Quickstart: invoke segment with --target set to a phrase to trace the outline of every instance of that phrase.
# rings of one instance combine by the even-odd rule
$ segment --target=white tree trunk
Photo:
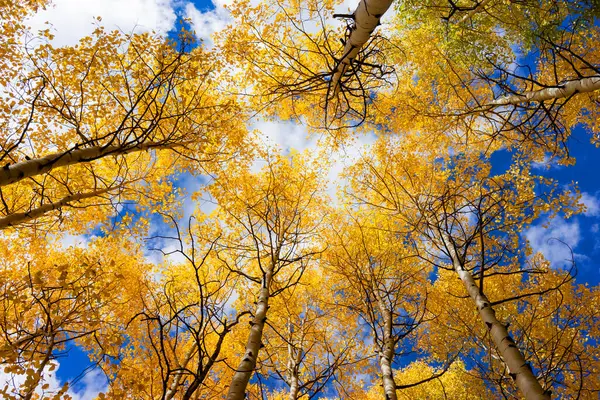
[[[353,13],[354,21],[351,32],[345,44],[343,55],[332,78],[332,86],[334,95],[339,92],[339,81],[348,69],[353,59],[357,56],[361,49],[368,41],[373,32],[379,24],[381,18],[391,5],[393,0],[361,0],[357,8]]]
[[[502,96],[488,104],[488,106],[493,106],[516,105],[526,102],[540,102],[568,97],[576,93],[588,93],[593,91],[600,90],[600,75],[591,77],[569,81],[559,86],[546,88],[535,91],[529,91],[519,94],[515,94]]]
[[[296,357],[291,360],[290,364],[289,385],[290,383],[289,396],[288,396],[289,400],[297,400],[299,392],[299,382],[298,371],[300,359],[302,354],[302,350],[298,350]]]
[[[385,316],[385,324],[386,332],[384,332],[384,346],[379,354],[383,385],[384,392],[386,396],[386,400],[397,400],[396,385],[393,374],[392,363],[394,356],[394,348],[391,336],[387,331],[388,325],[391,333],[392,321],[391,312],[387,312]]]
[[[261,287],[253,320],[252,321],[249,335],[242,360],[239,364],[232,379],[226,400],[244,400],[247,386],[250,379],[255,369],[258,355],[261,345],[263,330],[265,325],[270,295],[270,286],[272,274],[272,270],[267,273],[262,287]]]
[[[89,162],[110,155],[122,155],[154,148],[172,148],[177,145],[152,142],[148,142],[139,144],[127,146],[97,146],[80,149],[74,149],[51,154],[43,157],[20,162],[11,165],[9,164],[0,168],[0,187],[17,182],[23,179],[48,172],[55,168],[65,166],[73,165],[79,163]]]
[[[39,207],[23,213],[14,213],[0,219],[0,229],[20,224],[37,218],[50,211],[57,210],[74,202],[81,200],[99,196],[117,188],[112,187],[90,192],[79,193],[67,196],[56,202],[45,204]]]
[[[377,294],[377,288],[374,288],[374,292],[377,299],[378,307],[384,320],[383,339],[383,345],[379,352],[379,357],[380,369],[382,376],[382,382],[386,400],[397,400],[396,388],[397,387],[394,379],[392,365],[394,357],[394,344],[392,336],[393,328],[393,315],[391,311],[387,309],[383,303],[383,299]]]
[[[441,232],[442,237],[453,263],[454,268],[466,288],[469,295],[475,304],[482,320],[487,326],[491,336],[498,351],[508,368],[511,375],[515,381],[517,386],[524,395],[526,400],[549,400],[550,396],[541,386],[537,379],[534,375],[530,366],[526,361],[504,325],[497,318],[489,300],[479,289],[471,273],[465,269],[462,261],[456,252],[448,235]]]
[[[192,356],[196,353],[196,346],[194,343],[190,348],[186,354],[183,361],[179,367],[183,370],[181,370],[176,372],[175,375],[174,380],[165,394],[164,399],[167,400],[172,400],[176,394],[184,374],[183,368],[184,370],[187,366],[187,365],[191,360]]]
[[[289,322],[290,330],[290,343],[288,343],[288,377],[290,389],[289,390],[289,400],[297,400],[300,388],[299,385],[299,369],[302,358],[302,348],[300,343],[300,348],[296,348],[292,343],[293,338],[291,321]]]

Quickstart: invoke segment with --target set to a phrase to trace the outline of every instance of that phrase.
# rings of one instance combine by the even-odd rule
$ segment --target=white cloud
[[[58,391],[61,387],[56,376],[56,369],[51,372],[49,366],[44,369],[41,381],[34,392],[40,395],[47,394]],[[4,368],[0,368],[0,388],[8,387],[7,392],[16,394],[20,393],[20,389],[25,382],[26,378],[25,374],[4,373]],[[47,389],[42,389],[42,385],[48,385]]]
[[[102,371],[98,369],[94,369],[85,374],[85,375],[80,382],[81,389],[74,391],[69,391],[70,396],[75,400],[85,400],[94,399],[99,393],[108,391],[108,382]]]
[[[279,147],[285,154],[289,153],[292,149],[301,152],[307,149],[315,149],[318,143],[318,138],[314,136],[309,136],[308,132],[304,126],[290,121],[267,121],[256,119],[251,124],[249,129],[259,131],[259,138],[265,146],[274,147]]]
[[[179,243],[172,240],[162,242],[160,249],[163,251],[154,250],[151,252],[158,254],[158,257],[153,258],[149,258],[153,263],[156,259],[159,261],[154,263],[156,264],[160,263],[164,261],[170,262],[174,264],[180,264],[187,263],[188,261],[184,254],[181,253]],[[184,247],[184,252],[190,252],[192,250]]]
[[[178,179],[178,186],[185,189],[186,195],[183,201],[183,213],[182,218],[177,222],[182,226],[186,226],[191,215],[193,214],[197,207],[197,203],[192,200],[192,195],[196,192],[200,191],[207,183],[211,179],[205,175],[197,176],[186,173]],[[203,211],[206,212],[204,207]]]
[[[39,12],[27,22],[35,34],[38,30],[48,28],[46,21],[52,25],[51,32],[56,35],[52,43],[57,46],[72,45],[77,43],[79,39],[92,33],[99,24],[110,30],[119,29],[125,32],[141,32],[154,30],[160,33],[166,33],[174,27],[176,17],[173,0],[130,0],[126,1],[116,0],[54,0],[48,8]],[[95,17],[102,17],[102,22],[95,21]]]
[[[185,8],[185,17],[191,19],[191,24],[197,38],[201,40],[209,47],[213,45],[212,35],[216,32],[222,31],[232,20],[232,19],[228,10],[224,8],[224,2],[218,1],[213,10],[202,12],[197,9],[194,4],[188,3]]]
[[[108,389],[108,381],[100,369],[92,369],[85,374],[79,384],[77,390],[68,389],[67,394],[74,400],[89,400],[95,398],[99,393],[104,392]],[[50,372],[50,366],[44,368],[41,381],[34,392],[44,398],[48,398],[62,388],[65,382],[61,382],[57,377],[57,372],[60,367],[59,363],[54,361],[56,368]],[[25,383],[26,375],[18,375],[11,373],[5,373],[3,368],[0,368],[0,388],[9,387],[8,394],[12,390],[16,394],[20,392],[20,387]],[[45,389],[41,388],[46,385]]]
[[[580,202],[587,208],[583,215],[590,216],[600,216],[600,200],[596,197],[586,192],[582,192]]]
[[[555,158],[552,158],[547,155],[545,156],[544,156],[543,160],[539,162],[532,162],[531,164],[532,168],[538,170],[543,170],[558,169],[562,166],[560,166]]]
[[[153,264],[158,265],[166,261],[176,264],[187,262],[186,258],[180,251],[180,243],[175,239],[167,239],[165,237],[176,238],[177,234],[176,230],[163,222],[161,218],[152,219],[150,232],[148,240],[146,244],[146,250],[144,255],[145,261]],[[183,239],[186,240],[188,225],[186,220],[185,224],[180,224],[179,228]],[[159,273],[152,278],[158,281],[163,275]],[[184,247],[184,251],[188,252],[190,248]],[[155,237],[158,235],[162,237]]]
[[[335,201],[337,201],[337,197],[336,192],[338,187],[342,187],[347,183],[341,176],[345,169],[357,162],[362,155],[367,152],[370,146],[375,142],[377,138],[375,134],[370,134],[366,135],[357,136],[353,142],[344,146],[338,151],[331,155],[331,163],[327,177],[329,182],[327,191],[330,197]]]
[[[226,26],[234,21],[226,7],[234,4],[234,0],[212,0],[213,9],[206,11],[200,11],[191,3],[187,3],[185,7],[185,17],[191,19],[191,24],[197,38],[203,40],[209,47],[213,45],[212,35],[221,31],[226,28]],[[333,8],[335,13],[348,14],[352,14],[359,4],[359,0],[344,0]],[[322,29],[321,24],[316,19],[310,20],[304,20],[303,28],[310,33],[316,33]],[[384,15],[381,20],[383,27],[379,29],[384,29],[387,24],[392,21],[395,14],[394,5]],[[334,26],[340,26],[345,23],[340,19],[336,20],[332,18],[325,22]],[[250,5],[257,5],[260,0],[251,0]]]
[[[344,145],[336,152],[319,149],[319,138],[308,133],[305,126],[289,121],[267,121],[257,120],[251,124],[250,129],[258,129],[260,141],[267,146],[280,149],[284,154],[288,154],[292,150],[302,152],[307,150],[311,152],[313,156],[322,158],[325,166],[329,162],[327,177],[328,183],[327,194],[335,201],[338,186],[343,186],[344,182],[340,176],[346,168],[356,162],[363,153],[376,139],[375,134],[359,135],[351,142]],[[264,161],[256,160],[251,169],[256,172],[265,165]]]
[[[551,264],[552,268],[560,268],[570,266],[572,257],[571,250],[574,251],[581,239],[580,228],[577,219],[570,223],[562,219],[556,218],[549,221],[544,221],[544,223],[531,227],[525,231],[524,236],[529,242],[534,252],[541,252]],[[574,257],[579,257],[575,253]],[[543,226],[548,223],[548,226]]]
[[[308,132],[304,126],[295,123],[291,121],[267,121],[256,118],[249,123],[248,129],[252,131],[256,131],[258,135],[258,141],[266,148],[275,151],[280,151],[287,156],[293,150],[301,152],[307,149],[317,149],[318,139],[313,136],[309,136]],[[252,172],[258,173],[266,164],[266,161],[261,159],[256,159],[251,167]]]
[[[62,248],[66,249],[70,247],[82,248],[86,248],[89,242],[96,237],[92,235],[74,235],[67,233],[65,233],[55,238]]]

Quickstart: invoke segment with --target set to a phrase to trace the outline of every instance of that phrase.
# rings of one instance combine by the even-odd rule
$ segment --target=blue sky
[[[193,1],[192,1],[198,10],[203,12],[210,11],[215,9],[215,5],[210,1],[206,0],[195,0]]]
[[[577,282],[593,285],[600,283],[600,237],[598,233],[600,224],[600,172],[598,168],[600,164],[600,149],[590,143],[590,136],[582,127],[574,130],[568,142],[570,153],[576,160],[576,165],[567,167],[560,166],[553,162],[546,165],[534,166],[534,172],[557,180],[561,186],[571,186],[574,182],[582,194],[581,202],[586,205],[587,210],[584,214],[580,214],[567,219],[559,217],[551,221],[548,229],[541,226],[546,221],[543,217],[528,231],[524,232],[524,236],[532,242],[532,246],[543,252],[556,267],[565,266],[564,261],[570,257],[570,250],[563,244],[551,239],[556,238],[570,245],[574,253],[578,271]],[[506,154],[499,153],[491,159],[499,166],[505,165],[508,158]]]

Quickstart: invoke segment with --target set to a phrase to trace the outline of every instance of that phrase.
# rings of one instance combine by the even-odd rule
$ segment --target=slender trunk
[[[396,385],[393,374],[392,365],[394,357],[394,344],[392,336],[393,326],[393,316],[391,310],[386,309],[382,301],[378,296],[377,300],[380,311],[384,320],[383,345],[379,352],[379,359],[384,391],[386,400],[397,400]]]
[[[301,342],[298,349],[292,342],[293,340],[293,334],[291,321],[289,322],[290,332],[290,340],[288,344],[288,367],[289,375],[288,377],[290,389],[288,398],[291,400],[297,400],[300,388],[299,385],[299,366],[301,362],[302,358],[302,351]]]
[[[262,340],[262,335],[266,320],[268,305],[270,294],[270,283],[272,275],[272,268],[267,273],[260,291],[255,312],[252,322],[249,335],[242,360],[239,364],[232,379],[227,398],[227,400],[243,400],[245,397],[245,393],[248,383],[255,368]]]
[[[561,85],[542,89],[534,91],[529,91],[519,94],[505,95],[489,103],[488,106],[517,105],[526,102],[542,102],[547,100],[551,100],[565,98],[577,93],[586,93],[600,90],[600,76],[595,76],[569,81]]]
[[[297,400],[300,387],[299,389],[299,384],[298,369],[301,356],[303,350],[299,350],[295,358],[291,360],[290,364],[289,385],[290,383],[289,397],[288,395],[289,400]]]
[[[346,41],[342,57],[332,78],[332,86],[334,95],[339,92],[339,81],[347,71],[352,61],[357,56],[361,49],[369,40],[373,32],[380,23],[381,18],[391,5],[393,0],[361,0],[353,14],[354,23],[351,28],[351,32]]]
[[[168,390],[165,394],[164,399],[166,400],[170,400],[174,397],[181,382],[182,378],[184,374],[183,368],[184,370],[189,362],[190,362],[193,355],[196,351],[196,345],[192,345],[186,354],[182,364],[180,366],[181,370],[176,372],[174,379],[171,385]]]
[[[122,155],[154,148],[172,148],[178,145],[170,143],[156,142],[144,142],[144,143],[120,146],[97,146],[80,149],[73,149],[48,155],[43,157],[6,165],[0,169],[0,187],[8,185],[30,177],[46,173],[57,167],[73,165],[79,163],[89,162],[110,155]]]
[[[508,368],[510,372],[510,376],[515,380],[517,386],[524,395],[526,400],[549,400],[550,396],[542,387],[533,373],[530,364],[526,362],[524,357],[508,332],[505,325],[500,322],[497,318],[489,300],[479,289],[471,273],[464,268],[464,263],[457,254],[448,235],[440,232],[452,259],[453,266],[466,288],[469,295],[474,302],[481,317],[488,329],[496,347]]]
[[[89,198],[96,197],[116,189],[115,186],[90,192],[79,193],[67,196],[56,202],[52,203],[48,203],[27,212],[19,213],[14,213],[0,219],[0,229],[20,224],[37,218],[48,212],[59,209],[73,202]]]
[[[292,380],[292,383],[290,387],[289,398],[291,400],[295,400],[298,398],[299,388],[298,377],[296,376],[294,376]]]

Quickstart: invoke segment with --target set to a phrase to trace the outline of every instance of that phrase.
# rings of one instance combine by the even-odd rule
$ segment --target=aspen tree
[[[402,103],[415,115],[420,124],[432,125],[430,119],[445,121],[445,126],[463,132],[462,141],[469,137],[471,149],[481,142],[499,142],[518,151],[536,152],[540,160],[548,153],[568,163],[567,139],[576,124],[585,124],[592,135],[591,140],[597,142],[596,114],[599,83],[597,36],[599,28],[593,23],[598,10],[591,2],[549,1],[515,5],[502,2],[450,2],[433,0],[426,2],[406,2],[401,4],[395,25],[399,32],[389,38],[404,50],[399,61],[410,64],[419,82],[400,79],[389,105],[395,109]],[[430,42],[420,49],[412,49],[417,42],[413,39]],[[435,57],[436,62],[432,64],[421,52]],[[432,93],[427,85],[435,87]]]
[[[549,398],[593,398],[599,393],[598,288],[575,285],[575,268],[558,270],[528,246],[522,233],[539,220],[579,212],[576,187],[564,189],[551,179],[535,175],[530,165],[551,153],[569,164],[567,139],[579,123],[598,141],[599,13],[590,1],[548,1],[428,0],[422,1],[356,0],[350,15],[334,14],[337,4],[330,0],[238,2],[229,7],[235,23],[216,37],[214,50],[195,43],[185,31],[173,42],[153,33],[127,34],[98,29],[75,46],[53,47],[49,29],[32,40],[23,21],[46,1],[24,0],[0,3],[0,229],[0,365],[10,380],[0,391],[6,398],[68,397],[71,381],[49,393],[47,374],[71,348],[83,351],[105,375],[109,386],[98,398],[174,399],[267,397],[276,400],[328,397],[351,398]],[[381,138],[344,171],[349,183],[335,201],[325,196],[327,169],[337,161],[320,153],[283,155],[264,148],[261,134],[247,135],[245,127],[249,116],[302,124],[324,139],[319,144],[345,150],[350,138],[364,130]],[[183,233],[180,220],[202,193],[215,203],[212,215],[194,210],[197,220]],[[497,174],[488,157],[501,149],[512,154],[513,165]],[[187,173],[207,184],[205,190],[186,199]],[[60,243],[66,232],[78,243],[66,249]],[[405,353],[416,350],[418,360],[406,365]],[[378,28],[384,12],[390,23]],[[286,138],[297,129],[277,133]]]
[[[189,33],[181,32],[175,44],[156,34],[126,34],[118,31],[108,32],[99,26],[91,36],[82,38],[76,46],[55,47],[49,42],[50,32],[42,32],[40,40],[22,41],[27,32],[21,24],[13,23],[14,30],[3,51],[12,53],[4,58],[7,76],[0,108],[0,122],[4,133],[0,138],[0,211],[12,226],[25,219],[31,221],[48,214],[57,217],[57,210],[82,204],[89,208],[96,204],[125,201],[138,202],[145,187],[159,184],[175,169],[198,173],[198,169],[210,170],[237,152],[245,141],[245,128],[234,120],[243,117],[233,97],[226,98],[218,93],[217,75],[224,76],[220,62],[210,51],[194,47]],[[7,8],[7,18],[23,18],[24,10],[33,11],[38,2],[23,2]],[[102,197],[95,200],[91,193],[97,193]],[[118,186],[120,190],[107,190]]]
[[[543,102],[549,100],[556,100],[569,97],[579,93],[589,93],[600,89],[600,76],[595,76],[566,82],[556,87],[550,87],[534,91],[530,91],[509,95],[504,95],[489,103],[490,106],[515,105],[526,102]]]
[[[392,4],[393,0],[361,0],[353,13],[349,17],[353,22],[350,27],[350,32],[345,40],[342,58],[337,62],[335,70],[331,80],[331,88],[333,95],[337,95],[341,88],[340,80],[352,69],[352,63],[362,48],[369,40],[373,32],[380,24],[381,18]]]
[[[325,3],[321,5],[265,1],[258,6],[238,10],[239,30],[234,30],[223,46],[225,54],[240,66],[246,79],[256,82],[251,89],[256,106],[283,119],[301,118],[315,129],[329,129],[337,140],[345,140],[349,133],[344,128],[360,125],[382,132],[425,130],[434,135],[452,135],[455,147],[479,148],[488,154],[503,146],[536,154],[540,160],[548,153],[568,161],[567,139],[575,125],[583,121],[591,132],[593,141],[597,141],[598,46],[598,28],[593,22],[595,7],[589,2],[545,2],[516,4],[495,1],[451,2],[434,0],[423,2],[408,1],[395,4],[396,11],[385,32],[373,31],[380,12],[364,13],[369,6],[387,10],[391,2],[360,2],[354,13],[331,15],[332,5]],[[346,33],[330,28],[334,16],[348,19]],[[358,19],[362,14],[371,16],[368,23]],[[336,51],[340,37],[343,44],[343,52]],[[355,36],[362,38],[358,41],[349,40]]]
[[[344,310],[331,304],[335,284],[322,268],[315,265],[304,273],[302,280],[298,285],[272,299],[268,327],[264,333],[264,355],[259,372],[267,385],[273,380],[285,382],[285,389],[273,391],[272,395],[291,400],[300,399],[304,397],[315,397],[342,386],[351,393],[349,382],[365,370],[365,363],[360,354],[365,351],[360,330],[351,314]]]
[[[51,211],[58,210],[66,206],[72,206],[79,201],[91,198],[101,198],[101,196],[112,191],[118,191],[121,186],[116,186],[88,192],[74,194],[66,196],[55,202],[44,204],[25,212],[13,213],[0,219],[0,229],[10,226],[24,223],[37,218]]]
[[[427,153],[418,153],[422,166],[411,165],[411,159],[417,155],[403,153],[383,141],[377,150],[374,164],[366,160],[360,163],[364,169],[360,172],[356,171],[353,185],[356,198],[372,206],[397,213],[399,236],[413,231],[434,249],[420,248],[419,255],[443,269],[444,260],[440,253],[449,261],[451,268],[462,281],[466,292],[476,306],[479,313],[520,391],[528,398],[548,398],[548,388],[542,388],[531,368],[504,325],[496,317],[492,305],[505,300],[490,301],[485,295],[484,282],[486,277],[500,272],[502,276],[521,275],[528,271],[516,262],[502,263],[508,252],[518,253],[518,235],[523,226],[530,223],[547,204],[556,211],[561,209],[568,213],[577,210],[574,199],[560,193],[550,182],[532,175],[526,167],[513,166],[504,175],[489,177],[489,167],[475,154],[463,154],[430,164],[423,164]],[[555,287],[523,294],[523,297],[546,294],[568,283],[572,277],[568,277]],[[548,186],[544,195],[536,195],[534,191],[535,182]],[[517,297],[505,301],[516,301]]]
[[[30,399],[36,398],[38,392],[44,391],[42,380],[56,368],[56,362],[62,352],[75,345],[84,346],[95,344],[98,357],[117,356],[111,351],[120,346],[118,322],[125,308],[136,309],[137,283],[144,271],[135,263],[136,256],[134,249],[128,249],[120,244],[120,252],[112,238],[98,240],[86,249],[49,249],[43,241],[34,242],[29,247],[30,253],[36,257],[26,265],[11,265],[6,261],[2,267],[2,289],[0,293],[1,314],[0,327],[0,362],[8,376],[26,375],[26,380],[19,386],[8,385],[0,390],[4,395]],[[118,304],[121,309],[113,307]]]
[[[264,112],[284,119],[301,118],[314,130],[331,129],[341,134],[346,132],[346,128],[359,126],[367,117],[367,107],[370,95],[380,87],[388,86],[394,72],[381,63],[385,53],[380,46],[386,46],[386,42],[376,29],[382,16],[392,3],[388,0],[361,1],[353,14],[333,14],[334,3],[330,1],[322,2],[311,0],[305,3],[266,1],[257,6],[244,5],[232,13],[238,22],[221,44],[225,56],[238,67],[245,82],[253,82],[248,91],[254,94],[250,101]],[[342,18],[342,23],[336,22],[335,17]]]
[[[160,278],[146,282],[140,301],[142,305],[133,318],[127,322],[127,328],[122,332],[134,354],[125,353],[116,371],[116,377],[108,394],[115,397],[122,396],[129,392],[129,388],[138,386],[138,392],[157,393],[161,399],[170,400],[175,398],[190,399],[206,394],[210,375],[222,370],[223,350],[229,343],[232,330],[248,312],[235,313],[228,310],[227,304],[234,292],[235,282],[231,273],[216,256],[215,251],[220,235],[209,218],[199,221],[189,218],[186,233],[172,216],[165,216],[173,225],[175,229],[173,236],[159,235],[148,238],[149,244],[165,256],[165,260],[155,267]],[[151,377],[139,383],[138,377],[152,365]],[[182,261],[174,261],[176,256]]]
[[[485,294],[495,311],[498,318],[502,318],[523,354],[535,366],[536,376],[544,388],[551,388],[553,398],[576,397],[586,398],[598,385],[597,379],[591,371],[597,363],[598,354],[593,345],[588,344],[596,335],[587,308],[582,306],[584,292],[592,308],[596,301],[595,290],[576,284],[571,275],[573,271],[554,270],[540,254],[532,255],[521,269],[527,271],[527,275],[519,274],[508,275],[512,269],[505,268],[502,275],[490,275],[485,278]],[[520,396],[504,360],[496,349],[486,326],[482,326],[478,314],[474,313],[472,303],[466,301],[454,271],[443,270],[435,284],[430,296],[430,307],[437,316],[436,324],[428,325],[428,335],[422,337],[419,346],[430,349],[436,357],[445,357],[446,352],[457,342],[462,343],[468,351],[463,354],[472,366],[471,375],[479,376],[490,390],[510,397]],[[475,274],[476,282],[480,278]]]
[[[415,341],[422,326],[432,318],[427,310],[428,292],[427,274],[430,273],[428,265],[420,260],[407,244],[403,243],[394,232],[394,222],[385,215],[361,207],[349,211],[350,215],[337,218],[335,227],[331,227],[332,237],[328,240],[333,248],[326,257],[337,282],[336,289],[344,294],[337,302],[364,321],[372,339],[383,388],[386,398],[398,399],[397,391],[422,384],[438,378],[446,372],[454,360],[449,360],[437,374],[410,381],[397,381],[394,376],[393,366],[401,362],[403,356],[413,352],[411,343]]]
[[[231,231],[229,265],[230,270],[245,280],[249,286],[247,296],[256,300],[253,311],[245,349],[233,376],[227,397],[229,399],[243,399],[250,379],[256,368],[263,341],[263,334],[269,313],[270,299],[298,284],[308,264],[321,250],[315,240],[319,231],[320,213],[319,204],[323,202],[319,186],[319,174],[305,156],[294,154],[288,159],[280,155],[267,155],[267,164],[261,172],[255,175],[240,167],[235,170],[227,171],[227,177],[213,186],[210,191],[218,201],[220,216]]]

